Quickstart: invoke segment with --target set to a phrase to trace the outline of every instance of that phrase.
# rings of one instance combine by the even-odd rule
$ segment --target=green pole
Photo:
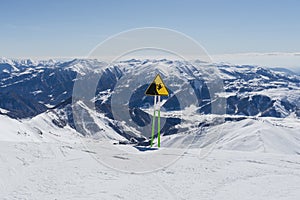
[[[160,147],[160,108],[158,111],[158,147]]]
[[[155,119],[156,111],[154,107],[154,112],[152,122],[152,128],[151,143],[151,148],[153,145],[154,136],[155,126]]]

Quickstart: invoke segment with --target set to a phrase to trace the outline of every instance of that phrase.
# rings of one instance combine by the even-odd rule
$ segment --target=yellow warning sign
[[[153,96],[168,96],[169,94],[168,90],[162,79],[158,73],[155,78],[151,84],[150,84],[145,93],[146,95]]]

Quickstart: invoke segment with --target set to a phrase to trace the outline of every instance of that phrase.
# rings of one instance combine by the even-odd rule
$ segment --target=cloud
[[[252,52],[250,53],[241,53],[225,54],[211,55],[211,59],[212,58],[214,62],[225,62],[233,64],[246,65],[255,65],[267,67],[283,67],[298,71],[300,70],[300,52],[267,52],[263,53],[257,52]]]

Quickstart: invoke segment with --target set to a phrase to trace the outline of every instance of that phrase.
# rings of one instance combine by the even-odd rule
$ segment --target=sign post
[[[157,74],[155,78],[151,84],[149,86],[145,92],[145,95],[150,96],[154,96],[154,102],[153,106],[154,108],[154,112],[152,122],[151,142],[151,146],[152,148],[153,144],[155,133],[155,124],[156,112],[157,114],[157,127],[158,147],[160,147],[160,106],[161,108],[160,96],[168,96],[169,94],[168,90],[159,74]]]

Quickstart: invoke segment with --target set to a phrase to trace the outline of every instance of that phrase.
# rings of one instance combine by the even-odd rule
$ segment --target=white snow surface
[[[56,141],[65,142],[77,141],[80,136],[75,130],[68,126],[64,127],[65,128],[60,128],[54,125],[51,121],[54,117],[51,117],[51,113],[43,113],[30,119],[23,119],[21,120],[13,119],[5,115],[0,115],[0,128],[1,126],[0,134],[0,141],[3,142],[58,142]]]
[[[48,122],[52,119],[50,113],[44,113],[33,118],[19,121],[0,114],[0,193],[1,199],[9,200],[14,199],[68,199],[72,200],[87,199],[207,199],[219,200],[230,199],[264,200],[268,199],[285,200],[298,200],[300,196],[300,134],[299,119],[291,118],[280,119],[268,118],[248,119],[237,122],[227,122],[207,130],[202,138],[177,135],[175,140],[182,145],[193,144],[183,151],[180,147],[166,145],[160,149],[146,152],[140,151],[130,145],[113,145],[108,142],[81,138],[71,127],[59,128]],[[167,144],[168,137],[164,137],[162,144]],[[143,172],[140,168],[151,169],[151,165],[154,169]],[[174,160],[173,162],[166,164],[167,159]]]
[[[286,200],[298,200],[300,193],[300,160],[299,155],[288,155],[220,150],[214,150],[203,158],[199,149],[188,149],[185,154],[179,156],[176,149],[171,149],[170,154],[160,154],[162,160],[165,156],[179,158],[176,162],[159,170],[145,173],[127,173],[112,169],[100,163],[81,144],[50,143],[16,142],[1,142],[0,146],[0,158],[1,162],[0,171],[0,192],[2,199],[68,199],[72,200],[87,199],[161,199],[236,199],[263,200],[267,199]],[[104,154],[103,160],[112,158],[122,166],[134,161],[138,161],[146,166],[150,162],[143,162],[136,156],[131,156],[125,152],[121,154],[114,152],[111,145],[99,144],[99,150],[104,149],[112,150],[110,154]]]

